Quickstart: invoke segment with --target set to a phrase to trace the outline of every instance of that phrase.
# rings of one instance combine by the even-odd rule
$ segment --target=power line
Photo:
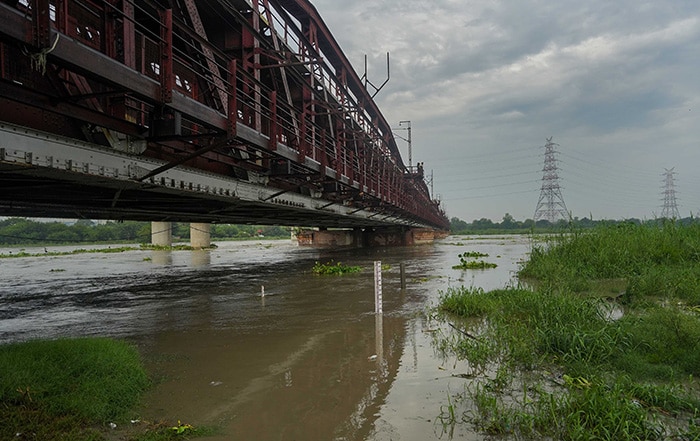
[[[468,192],[474,190],[479,190],[510,186],[517,185],[529,184],[534,183],[540,180],[530,180],[518,182],[508,183],[478,187],[464,188],[460,188],[451,190],[447,190],[443,192],[452,192],[456,191],[463,192]]]
[[[528,193],[529,194],[534,193],[539,190],[535,188],[536,189],[531,189],[527,190],[512,192],[496,194],[481,195],[460,197],[458,198],[450,198],[442,199],[447,202],[461,200],[476,199],[491,198],[503,196],[507,196],[519,194],[524,194]]]
[[[468,182],[475,181],[480,181],[492,179],[499,179],[525,175],[534,175],[537,171],[525,171],[527,172],[522,172],[507,174],[503,174],[494,176],[468,177],[464,178],[462,173],[458,179],[441,179],[440,182],[443,183]],[[520,169],[520,167],[517,168]]]

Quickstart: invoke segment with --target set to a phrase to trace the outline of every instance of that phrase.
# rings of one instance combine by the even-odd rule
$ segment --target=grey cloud
[[[510,148],[541,144],[551,134],[567,148],[586,153],[609,164],[634,164],[640,174],[656,176],[659,165],[674,166],[673,158],[678,160],[679,179],[700,169],[697,141],[700,137],[700,81],[700,4],[695,0],[639,1],[635,0],[603,1],[478,1],[359,0],[341,3],[331,0],[315,0],[315,4],[355,66],[361,67],[364,54],[368,54],[371,78],[383,79],[385,51],[391,51],[392,79],[376,98],[388,120],[413,119],[417,144],[430,144],[430,157],[421,159],[441,161],[436,176],[458,173],[446,167],[452,154],[503,152]],[[567,205],[577,214],[591,212],[616,218],[624,216],[649,217],[652,210],[658,211],[655,180],[639,199],[649,198],[647,211],[638,211],[645,203],[625,204],[625,199],[611,191],[596,199],[595,194],[569,184]],[[467,219],[485,217],[499,219],[507,211],[517,217],[531,216],[534,205],[524,196],[504,197],[498,200],[456,201],[447,207],[450,213]],[[700,191],[684,189],[684,202],[700,210]],[[584,164],[575,164],[580,175],[600,173]],[[616,185],[622,188],[632,181],[621,172]],[[460,189],[444,184],[443,191],[455,194]],[[464,171],[479,177],[480,170]]]

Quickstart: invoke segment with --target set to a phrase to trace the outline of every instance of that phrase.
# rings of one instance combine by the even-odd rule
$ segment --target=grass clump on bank
[[[134,413],[142,395],[151,384],[136,349],[125,342],[106,338],[80,338],[76,339],[44,340],[0,345],[0,440],[32,440],[103,441],[109,439],[136,441],[156,441],[181,440],[210,435],[216,432],[215,428],[197,427],[179,422],[175,425],[164,422],[152,423],[139,421]]]
[[[312,270],[315,274],[322,275],[340,275],[359,272],[363,269],[359,266],[353,266],[345,265],[340,262],[335,263],[331,262],[325,263],[315,262]]]
[[[112,422],[121,421],[134,416],[129,414],[150,382],[141,364],[137,351],[126,343],[109,339],[93,338],[47,341],[34,341],[0,346],[0,400],[3,404],[0,408],[0,439],[49,439],[94,440],[101,439],[98,428]]]
[[[439,309],[459,332],[438,341],[439,348],[468,362],[473,380],[467,385],[466,394],[472,404],[457,417],[453,408],[447,422],[468,421],[483,432],[525,438],[626,440],[647,439],[700,440],[700,388],[696,379],[700,374],[700,314],[697,310],[700,237],[699,227],[667,224],[658,228],[633,226],[603,227],[584,234],[572,234],[558,237],[547,247],[533,249],[531,260],[523,267],[522,274],[539,279],[537,290],[512,288],[487,292],[474,288],[452,288],[442,295]],[[628,287],[623,294],[611,296],[591,292],[593,279],[622,278]]]

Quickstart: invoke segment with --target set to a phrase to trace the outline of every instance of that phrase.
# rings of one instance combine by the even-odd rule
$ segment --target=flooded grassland
[[[697,378],[700,373],[700,264],[700,227],[670,224],[641,226],[635,225],[606,226],[556,237],[549,244],[535,247],[520,274],[537,278],[536,289],[527,289],[522,286],[489,291],[469,287],[449,288],[439,303],[445,317],[458,325],[438,343],[443,351],[469,363],[471,371],[463,389],[454,393],[440,418],[448,431],[464,422],[483,433],[509,439],[700,440],[700,390]]]

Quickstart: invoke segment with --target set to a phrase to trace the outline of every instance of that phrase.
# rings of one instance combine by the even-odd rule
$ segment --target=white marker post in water
[[[375,314],[383,314],[382,299],[382,284],[381,265],[381,261],[374,261],[374,268],[375,290]]]

